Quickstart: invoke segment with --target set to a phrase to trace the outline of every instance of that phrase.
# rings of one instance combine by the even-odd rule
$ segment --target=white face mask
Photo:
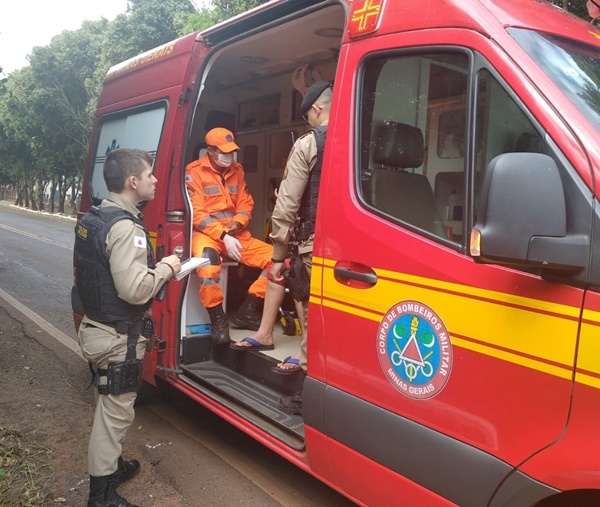
[[[232,163],[234,158],[233,153],[226,153],[228,154],[218,153],[216,159],[217,159],[217,163],[223,167],[229,167]]]

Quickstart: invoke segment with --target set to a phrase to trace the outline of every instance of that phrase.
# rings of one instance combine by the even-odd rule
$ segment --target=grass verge
[[[0,507],[39,507],[57,504],[52,500],[48,487],[53,477],[53,471],[50,462],[51,450],[38,444],[29,435],[24,435],[18,430],[0,426]]]

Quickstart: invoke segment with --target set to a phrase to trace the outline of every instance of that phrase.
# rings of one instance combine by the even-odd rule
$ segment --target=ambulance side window
[[[363,67],[360,117],[359,192],[365,207],[385,218],[435,239],[460,242],[462,238],[463,222],[467,92],[469,55],[458,51],[404,55],[370,59]]]
[[[99,129],[94,162],[91,168],[90,187],[91,197],[100,200],[106,198],[108,193],[103,175],[103,168],[105,159],[109,152],[119,148],[141,149],[149,152],[155,160],[166,113],[166,106],[163,102],[134,110],[130,109],[121,113],[112,114],[102,120]]]

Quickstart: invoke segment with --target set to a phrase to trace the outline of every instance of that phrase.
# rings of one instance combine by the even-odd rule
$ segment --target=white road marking
[[[30,233],[1,224],[0,225],[0,229],[4,229],[8,231],[28,237],[36,240],[43,241],[62,248],[69,250],[73,249],[73,245],[66,245],[43,237]]]

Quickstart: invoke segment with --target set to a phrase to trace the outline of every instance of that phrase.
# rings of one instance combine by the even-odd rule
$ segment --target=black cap
[[[305,115],[311,107],[323,92],[326,89],[333,86],[331,82],[323,80],[319,80],[311,85],[307,90],[302,101],[300,108],[301,114]]]

